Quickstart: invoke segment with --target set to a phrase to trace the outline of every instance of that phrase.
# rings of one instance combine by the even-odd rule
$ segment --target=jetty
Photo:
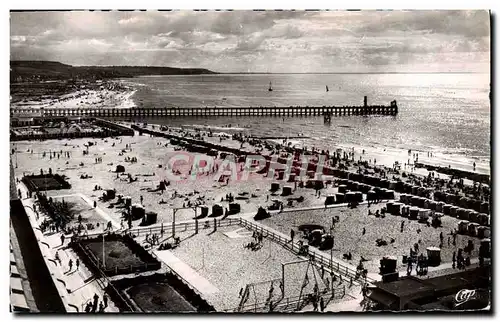
[[[20,117],[72,117],[128,117],[208,117],[233,116],[322,116],[371,115],[389,115],[393,116],[398,114],[398,107],[395,100],[388,105],[368,105],[365,96],[365,104],[361,106],[313,106],[265,107],[261,106],[257,107],[183,107],[119,108],[115,107],[103,108],[94,108],[90,107],[78,108],[42,108],[36,109],[28,107],[24,108],[11,108],[10,113],[11,118]]]

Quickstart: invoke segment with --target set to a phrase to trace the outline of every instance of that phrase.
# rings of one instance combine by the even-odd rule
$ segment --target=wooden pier
[[[10,112],[11,118],[44,117],[122,117],[130,118],[139,117],[199,117],[240,116],[293,116],[319,116],[324,115],[335,116],[358,115],[397,115],[398,109],[396,102],[394,100],[389,106],[377,105],[367,106],[301,106],[279,107],[214,107],[186,108],[177,107],[155,108],[44,108],[37,109],[31,108],[11,108]]]

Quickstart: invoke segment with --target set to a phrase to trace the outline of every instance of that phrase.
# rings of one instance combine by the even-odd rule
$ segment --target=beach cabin
[[[425,250],[427,250],[428,266],[434,266],[432,267],[439,266],[441,262],[441,256],[440,258],[441,253],[441,249],[437,247],[429,247]]]
[[[419,221],[424,222],[425,222],[429,219],[430,211],[429,209],[420,209],[419,212]]]
[[[467,234],[468,230],[468,228],[469,222],[465,221],[460,221],[458,224],[458,233],[461,234]]]

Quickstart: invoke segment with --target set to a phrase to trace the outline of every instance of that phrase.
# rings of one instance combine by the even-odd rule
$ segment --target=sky
[[[489,72],[490,56],[490,34],[489,13],[485,11],[161,11],[105,12],[76,11],[72,12],[10,12],[10,48],[12,60],[49,60],[75,65],[104,65],[163,66],[193,68],[205,68],[219,72],[261,72],[284,73],[327,72]]]

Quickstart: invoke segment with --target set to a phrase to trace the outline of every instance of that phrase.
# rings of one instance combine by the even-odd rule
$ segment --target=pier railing
[[[351,115],[395,115],[399,112],[397,106],[394,102],[388,105],[346,106],[297,106],[279,107],[275,106],[269,107],[258,106],[238,107],[186,107],[130,108],[116,108],[112,107],[96,108],[43,108],[39,109],[27,108],[11,108],[11,117],[34,117],[73,116],[121,117],[159,117],[163,116],[174,117],[186,117],[190,116],[199,117],[226,116],[303,116],[310,115],[315,116],[328,114],[332,116]]]

